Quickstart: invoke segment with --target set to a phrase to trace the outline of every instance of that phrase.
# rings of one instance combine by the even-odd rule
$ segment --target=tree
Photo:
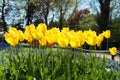
[[[5,10],[4,9],[5,16],[6,26],[9,27],[10,26],[18,28],[22,28],[24,23],[25,15],[26,17],[25,13],[25,9],[26,1],[22,0],[10,0],[10,1],[6,3]]]
[[[99,5],[100,4],[99,8],[100,6],[100,12],[97,11],[97,17],[96,18],[98,26],[99,24],[100,32],[101,32],[107,29],[109,29],[109,27],[107,26],[109,26],[110,12],[110,4],[111,0],[98,0]]]
[[[40,22],[45,22],[46,23],[46,26],[48,24],[48,16],[50,12],[50,9],[53,7],[51,5],[52,5],[51,3],[53,0],[28,0],[28,3],[27,4],[28,5],[28,8],[26,9],[27,10],[27,14],[29,15],[27,17],[29,22],[30,21],[30,18],[31,18],[33,21],[30,22],[32,22],[35,23],[37,25],[38,23],[40,23]],[[35,7],[32,7],[31,4]],[[28,3],[31,3],[28,5]],[[30,8],[32,8],[30,9]],[[30,6],[29,5],[30,5]],[[31,11],[30,11],[31,10]],[[31,16],[31,17],[30,17]]]
[[[110,17],[111,21],[113,19],[118,19],[120,16],[120,7],[119,9],[120,5],[120,0],[111,0],[110,11]]]
[[[98,27],[97,28],[96,23],[95,16],[92,14],[85,14],[82,19],[82,20],[79,21],[79,23],[80,29],[85,30],[93,29],[93,30],[97,29]],[[96,30],[96,31],[97,31],[98,30]]]
[[[27,25],[31,24],[32,22],[32,18],[34,13],[35,7],[35,5],[33,4],[34,3],[29,0],[27,2],[26,16],[27,20]]]
[[[114,46],[116,47],[120,47],[120,43],[119,45],[120,41],[120,18],[118,18],[113,20],[112,20],[110,24],[110,28],[112,36],[111,37],[110,41],[112,42],[116,42],[118,44]]]
[[[112,41],[117,42],[119,43],[120,39],[119,37],[120,33],[119,35],[120,30],[119,32],[119,25],[118,27],[119,24],[120,10],[119,6],[120,8],[120,0],[91,0],[91,4],[93,4],[91,6],[95,11],[96,9],[97,15],[98,13],[97,18],[97,22],[102,33],[103,30],[110,29],[111,30],[112,38],[111,36],[111,41],[109,42],[114,42]],[[106,46],[106,40],[104,40],[102,45],[104,45],[102,47]],[[96,2],[98,5],[99,6],[95,6]],[[95,7],[99,7],[99,9],[97,8]],[[100,8],[100,12],[99,10]]]
[[[45,6],[44,8],[46,9],[42,9],[45,11],[43,11],[45,19],[45,22],[47,26],[48,24],[48,16],[50,9],[50,0],[43,0],[43,2]]]
[[[84,9],[82,10],[74,10],[73,14],[72,15],[69,19],[69,24],[71,29],[75,29],[76,30],[80,29],[80,23],[79,25],[80,21],[84,18],[84,15],[90,13],[89,9]]]
[[[66,15],[70,15],[67,13],[71,13],[72,12],[71,7],[72,9],[75,5],[77,3],[75,2],[79,0],[58,0],[54,0],[54,7],[55,11],[57,14],[58,16],[59,14],[58,18],[60,25],[59,23],[59,28],[62,29],[63,23],[63,18],[66,18]],[[71,10],[71,12],[68,11]]]
[[[1,18],[2,22],[1,23],[4,30],[5,31],[7,31],[7,28],[5,18],[5,12],[4,12],[6,4],[6,0],[3,0],[2,4],[1,15],[2,13]]]
[[[47,24],[45,25],[48,25],[48,16],[50,12],[50,8],[52,7],[51,4],[52,0],[41,0],[40,3],[40,9],[42,17],[44,17],[45,21],[43,21]]]

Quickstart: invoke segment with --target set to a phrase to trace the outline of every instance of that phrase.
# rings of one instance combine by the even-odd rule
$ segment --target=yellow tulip
[[[97,38],[101,41],[103,41],[104,37],[104,35],[103,34],[99,34]]]
[[[45,37],[48,43],[48,44],[52,44],[57,42],[57,37],[60,32],[58,28],[53,28],[51,29],[46,31],[45,33]]]
[[[15,28],[11,27],[8,29],[8,33],[13,37],[17,39],[19,39],[19,37],[18,30]]]
[[[85,41],[84,33],[80,30],[76,32],[76,36],[78,37],[80,42],[80,46],[84,45]]]
[[[59,39],[58,42],[59,45],[64,48],[68,46],[68,41],[65,39]]]
[[[33,39],[29,32],[25,31],[24,35],[26,40],[29,42],[32,42]]]
[[[13,27],[10,27],[8,30],[8,32],[12,34],[16,34],[17,33],[17,29]]]
[[[91,29],[87,31],[84,31],[84,35],[86,43],[91,46],[95,46],[97,43],[97,36],[95,31],[92,31]]]
[[[70,44],[72,48],[78,48],[79,47],[77,42],[74,41],[70,41]]]
[[[97,42],[97,46],[100,47],[102,40],[101,42],[98,38]]]
[[[8,33],[7,31],[4,36],[5,36],[6,43],[7,41],[10,45],[15,46],[18,44],[19,40],[20,39],[19,34],[16,28],[11,27],[8,29]]]
[[[86,39],[90,36],[97,36],[95,31],[93,31],[90,29],[87,31],[86,29],[83,34],[84,34],[85,39]]]
[[[5,38],[6,42],[13,46],[16,46],[18,43],[18,41],[13,39],[14,38],[6,38],[6,40]]]
[[[35,25],[34,24],[30,24],[30,25],[25,27],[25,31],[29,32],[30,34],[34,32],[35,32]]]
[[[63,34],[61,34],[63,33],[59,34],[57,38],[57,42],[60,46],[64,48],[68,46],[69,42],[68,38]]]
[[[75,32],[73,35],[72,33],[69,37],[70,42],[69,42],[72,48],[75,48],[80,47],[80,41],[78,36],[74,34],[76,34]]]
[[[102,42],[104,38],[103,34],[99,34],[97,37],[97,46],[100,47],[100,45]]]
[[[33,38],[34,39],[39,40],[43,37],[43,33],[39,30],[36,30],[35,28],[34,32],[31,33],[31,34]]]
[[[51,30],[47,30],[45,33],[45,37],[48,43],[51,44],[55,42],[55,40],[54,33],[53,35]]]
[[[59,28],[54,27],[50,30],[54,33],[59,33],[60,32]]]
[[[86,39],[86,43],[91,46],[95,46],[97,42],[97,37],[95,36],[90,36]]]
[[[37,30],[36,31],[36,39],[39,40],[43,37],[43,33],[41,31]]]
[[[47,25],[44,23],[39,23],[41,24],[38,24],[37,28],[39,31],[40,29],[42,33],[45,33],[47,30]]]
[[[7,32],[4,34],[6,42],[13,46],[16,46],[18,44],[19,40],[16,36],[17,35],[11,35],[13,34]]]
[[[59,28],[53,28],[50,30],[50,34],[49,37],[50,35],[53,41],[54,42],[55,42],[56,44],[58,35],[60,32]]]
[[[115,56],[117,53],[117,48],[115,47],[111,47],[113,48],[109,48],[109,53],[110,51],[111,55]]]
[[[85,39],[87,39],[89,35],[87,30],[85,30],[83,34],[84,34]]]
[[[45,37],[42,37],[40,41],[39,39],[39,43],[43,46],[44,46],[48,43],[47,42]]]
[[[65,27],[67,28],[63,28],[61,32],[65,33],[70,31],[69,28]]]
[[[107,30],[103,32],[104,37],[108,39],[108,37],[109,39],[111,35],[111,31],[109,30]]]
[[[23,41],[25,37],[24,36],[23,32],[19,30],[18,29],[19,40],[22,41]]]

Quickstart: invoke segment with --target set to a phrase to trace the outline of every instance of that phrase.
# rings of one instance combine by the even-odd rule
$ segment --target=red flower
[[[55,46],[55,43],[50,43],[52,44],[48,43],[47,42],[46,46]]]
[[[39,44],[39,42],[35,41],[33,42],[32,42],[29,44],[36,46],[40,45]]]

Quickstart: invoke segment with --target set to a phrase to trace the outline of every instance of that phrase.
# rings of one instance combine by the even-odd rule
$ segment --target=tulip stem
[[[108,38],[107,41],[107,46],[106,50],[108,50]]]
[[[113,55],[111,55],[111,56],[111,57],[113,61],[115,56]]]

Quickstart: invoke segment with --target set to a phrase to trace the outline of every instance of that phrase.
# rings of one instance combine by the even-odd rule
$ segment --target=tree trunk
[[[50,4],[49,5],[50,1],[51,0],[47,0],[46,3],[47,8],[46,8],[45,21],[46,25],[48,25],[48,20],[47,20],[49,12]]]
[[[109,29],[108,25],[109,23],[110,9],[110,4],[111,0],[103,0],[105,1],[101,0],[98,0],[100,4],[100,11],[101,11],[98,15],[97,22],[100,28],[100,32],[105,31],[103,30]]]
[[[27,2],[28,7],[26,11],[27,11],[27,17],[26,15],[27,21],[27,25],[31,24],[32,22],[32,18],[34,11],[35,7],[33,3],[31,2],[29,1],[31,0],[28,0],[28,4]]]
[[[7,31],[7,28],[5,20],[4,12],[5,4],[5,0],[3,0],[2,11],[2,17],[1,17],[3,22],[3,26],[2,24],[4,31]]]
[[[60,7],[60,19],[59,20],[60,26],[59,27],[61,31],[62,28],[62,24],[63,26],[62,22],[63,16],[62,12],[63,8],[62,10],[62,4]]]
[[[30,12],[29,8],[30,10],[30,0],[28,0],[27,6],[28,4],[27,8],[26,12],[27,10],[27,17],[26,15],[27,21],[27,25],[31,24],[30,23],[30,16],[31,16]]]

